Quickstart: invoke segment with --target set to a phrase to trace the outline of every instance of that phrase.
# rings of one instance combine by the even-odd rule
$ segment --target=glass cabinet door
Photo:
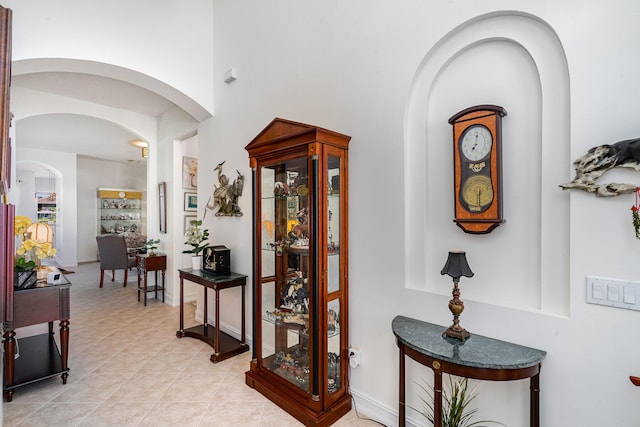
[[[340,293],[342,272],[341,271],[340,241],[341,225],[340,221],[341,213],[341,204],[340,191],[341,177],[340,173],[341,167],[341,158],[333,156],[328,156],[326,175],[328,179],[327,186],[327,218],[326,222],[327,248],[327,290],[328,294],[327,313],[327,348],[328,352],[327,363],[327,375],[326,382],[329,395],[340,389],[341,385],[340,377],[343,370],[341,365],[344,361],[340,357],[342,343],[340,333],[340,318],[342,298]]]
[[[307,392],[310,392],[309,367],[310,360],[309,322],[309,203],[308,158],[305,156],[262,167],[260,171],[261,193],[260,207],[261,215],[261,265],[261,301],[263,313],[261,327],[262,346],[261,350],[262,366],[278,375]]]

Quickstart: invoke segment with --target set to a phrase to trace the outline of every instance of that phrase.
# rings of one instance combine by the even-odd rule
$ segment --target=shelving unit
[[[37,222],[52,225],[56,225],[57,206],[56,193],[36,193],[37,205]]]
[[[97,194],[98,226],[97,230],[99,234],[110,234],[127,232],[135,232],[142,233],[142,192],[136,190],[114,189],[98,189]]]

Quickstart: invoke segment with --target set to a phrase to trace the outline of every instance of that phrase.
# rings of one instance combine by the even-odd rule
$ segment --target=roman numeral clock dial
[[[450,118],[449,122],[453,128],[455,223],[467,233],[476,234],[486,234],[505,221],[502,215],[502,185],[501,150],[502,146],[501,125],[502,119],[507,113],[503,107],[492,105],[479,105],[464,109]]]

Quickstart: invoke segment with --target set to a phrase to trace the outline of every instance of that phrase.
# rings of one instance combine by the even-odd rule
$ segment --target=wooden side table
[[[431,368],[434,373],[434,426],[442,427],[442,373],[452,374],[457,376],[482,380],[505,381],[530,378],[530,426],[539,427],[539,377],[542,361],[546,355],[545,351],[535,349],[474,334],[463,342],[454,338],[443,337],[442,333],[446,327],[397,315],[392,322],[392,327],[400,353],[399,369],[400,375],[399,398],[399,427],[405,427],[405,354],[421,364]]]
[[[175,335],[179,338],[188,337],[199,339],[210,345],[215,350],[209,359],[215,363],[245,352],[249,350],[245,334],[245,292],[247,276],[231,272],[227,274],[215,275],[200,270],[184,269],[179,269],[180,281],[180,328]],[[220,330],[219,314],[220,310],[220,290],[227,289],[237,287],[242,287],[241,310],[241,341]],[[204,323],[187,329],[184,329],[184,279],[204,286]],[[215,326],[209,325],[207,321],[208,305],[207,290],[212,288],[215,292]]]
[[[14,390],[19,387],[52,377],[60,375],[62,379],[62,384],[66,384],[69,373],[68,363],[69,345],[70,291],[70,282],[63,276],[60,284],[40,284],[36,287],[14,291],[13,300],[13,320],[4,323],[4,360],[5,370],[4,393],[6,402],[11,402]],[[27,326],[35,325],[48,322],[50,332],[43,334],[15,340],[15,329]],[[60,350],[54,339],[53,325],[54,320],[59,320],[60,332]]]
[[[165,275],[167,259],[165,254],[158,254],[154,255],[144,254],[136,254],[136,261],[138,276],[138,303],[140,300],[140,293],[143,293],[144,306],[147,306],[147,292],[155,292],[155,298],[158,299],[158,291],[162,292],[162,301],[164,304],[165,298]],[[147,275],[149,271],[153,271],[155,274],[155,282],[154,286],[147,286]],[[161,271],[162,281],[162,286],[158,285],[158,271]]]

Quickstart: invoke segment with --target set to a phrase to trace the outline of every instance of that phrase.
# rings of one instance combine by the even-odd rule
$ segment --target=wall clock
[[[502,210],[502,189],[501,150],[502,146],[501,127],[502,118],[507,114],[504,108],[494,105],[477,105],[463,110],[452,116],[449,121],[453,128],[455,223],[467,233],[476,234],[487,234],[504,222]]]

